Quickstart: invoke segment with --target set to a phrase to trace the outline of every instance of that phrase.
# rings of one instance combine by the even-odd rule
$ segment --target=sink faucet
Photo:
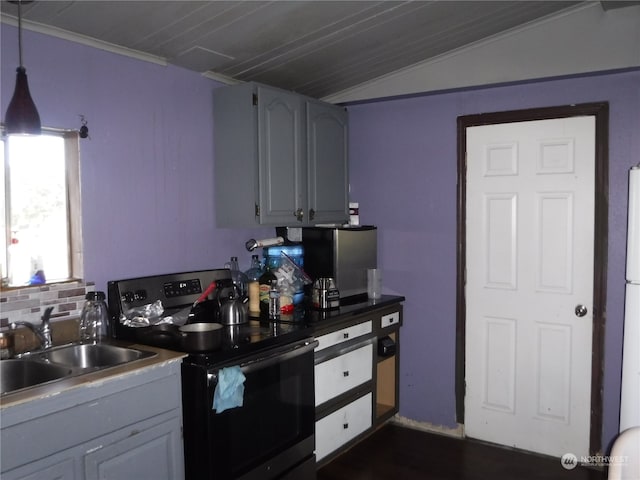
[[[54,307],[48,307],[41,318],[42,322],[41,326],[38,328],[29,322],[21,321],[13,322],[11,325],[11,329],[15,329],[19,326],[24,326],[33,332],[40,342],[40,348],[45,349],[49,348],[53,345],[50,324],[50,317]]]

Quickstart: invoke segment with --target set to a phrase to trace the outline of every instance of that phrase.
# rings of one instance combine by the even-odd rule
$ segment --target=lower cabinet
[[[372,426],[372,403],[373,399],[371,393],[368,393],[343,407],[337,410],[316,422],[316,457],[319,462],[322,459],[364,432]]]
[[[344,324],[336,323],[334,328],[329,327],[316,332],[316,338],[319,344],[315,352],[316,455],[319,466],[328,462],[351,444],[355,443],[398,412],[399,331],[402,321],[402,304],[396,304],[376,309],[358,316],[346,318]]]
[[[110,479],[171,480],[177,478],[183,478],[181,457],[182,453],[181,418],[169,416],[153,427],[143,424],[135,425],[111,435],[96,439],[83,446],[66,450],[50,457],[35,461],[21,467],[2,473],[2,480],[16,479],[25,480],[62,480],[82,478],[89,480]]]
[[[179,462],[175,461],[177,454],[182,454],[180,447],[181,440],[180,431],[180,419],[173,417],[155,426],[126,437],[84,455],[84,466],[85,476],[87,480],[136,478],[134,479],[172,479],[180,475]]]
[[[141,480],[171,480],[185,478],[181,427],[182,423],[180,369],[180,361],[148,368],[133,374],[73,389],[54,396],[35,400],[3,409],[1,435],[2,449],[1,480],[54,480],[86,480],[135,478]]]

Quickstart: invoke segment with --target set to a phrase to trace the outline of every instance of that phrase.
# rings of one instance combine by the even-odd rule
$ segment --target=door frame
[[[457,278],[456,307],[456,362],[455,371],[456,421],[464,425],[466,314],[465,286],[466,282],[466,130],[469,127],[517,122],[588,116],[595,116],[595,186],[594,239],[593,304],[592,366],[591,371],[591,408],[589,450],[592,455],[602,452],[603,389],[604,365],[604,333],[606,318],[606,300],[608,248],[608,170],[609,106],[608,102],[580,104],[468,115],[457,117]]]

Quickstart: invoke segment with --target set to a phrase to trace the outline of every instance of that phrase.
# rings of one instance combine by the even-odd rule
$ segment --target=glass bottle
[[[251,267],[245,272],[248,280],[248,285],[249,307],[248,305],[249,314],[253,316],[258,316],[260,312],[259,283],[259,279],[263,272],[260,260],[258,255],[252,255]]]
[[[258,254],[252,255],[250,268],[245,272],[249,282],[255,281],[259,281],[259,279],[263,272],[262,265]]]
[[[108,309],[105,300],[105,293],[100,291],[88,292],[85,297],[85,302],[81,313],[80,322],[80,337],[83,342],[100,342],[101,338],[109,336],[109,322]]]
[[[242,298],[246,297],[248,292],[247,291],[248,281],[247,277],[244,273],[239,270],[238,257],[232,256],[229,263],[225,264],[225,268],[229,268],[231,272],[231,276],[233,284],[237,287],[237,291],[238,291]]]
[[[272,280],[269,291],[268,316],[270,320],[275,320],[279,319],[280,315],[280,293],[277,284],[277,280]]]
[[[260,312],[268,316],[269,310],[269,299],[271,287],[273,281],[277,282],[277,278],[271,270],[270,266],[266,264],[264,273],[259,277],[259,292]]]

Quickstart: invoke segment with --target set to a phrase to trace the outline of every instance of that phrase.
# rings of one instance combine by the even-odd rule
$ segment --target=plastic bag
[[[138,307],[132,308],[121,314],[119,319],[121,324],[131,327],[143,327],[163,323],[172,323],[161,316],[164,312],[164,308],[161,301],[157,300],[155,302]],[[167,317],[165,318],[169,319],[172,317]]]
[[[281,252],[281,259],[280,266],[273,272],[278,281],[278,289],[280,293],[281,313],[288,313],[292,312],[294,308],[294,304],[302,295],[304,285],[313,283],[311,278],[295,263],[293,259],[283,252]]]

